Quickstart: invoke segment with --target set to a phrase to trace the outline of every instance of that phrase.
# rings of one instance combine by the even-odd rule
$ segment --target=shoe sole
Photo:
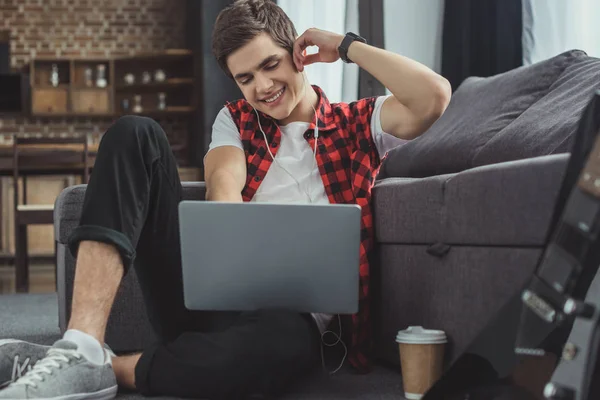
[[[37,398],[34,400],[110,400],[115,398],[117,394],[118,390],[118,385],[96,392],[90,393],[75,394],[64,396],[55,397],[47,398]],[[3,399],[6,400],[23,400],[21,399]]]

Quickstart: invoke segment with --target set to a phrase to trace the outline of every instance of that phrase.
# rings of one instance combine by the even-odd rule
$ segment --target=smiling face
[[[256,109],[278,120],[283,124],[301,119],[302,109],[299,104],[312,89],[309,85],[305,89],[305,83],[302,73],[298,72],[288,51],[275,43],[267,33],[261,33],[255,37],[248,43],[229,55],[227,59],[227,65],[238,86],[241,90],[246,100]]]

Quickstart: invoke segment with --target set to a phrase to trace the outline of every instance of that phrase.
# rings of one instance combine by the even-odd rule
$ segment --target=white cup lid
[[[405,330],[399,331],[396,337],[396,343],[413,344],[439,344],[447,342],[447,338],[444,331],[438,330],[433,330],[425,329],[421,326],[410,326]]]

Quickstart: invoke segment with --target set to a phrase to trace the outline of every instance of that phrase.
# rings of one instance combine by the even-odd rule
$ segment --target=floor
[[[48,264],[35,264],[30,266],[30,293],[52,293],[56,291],[56,282],[54,265]],[[0,266],[0,294],[7,294],[15,292],[14,277],[14,267],[10,266]]]

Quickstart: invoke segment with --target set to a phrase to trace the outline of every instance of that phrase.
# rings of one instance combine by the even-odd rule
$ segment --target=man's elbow
[[[432,86],[429,102],[429,107],[427,107],[427,111],[421,114],[421,126],[420,133],[422,133],[429,129],[444,113],[448,106],[452,95],[451,86],[449,82],[443,77],[439,76],[435,83]]]
[[[230,172],[224,169],[220,169],[213,172],[207,180],[206,185],[206,201],[242,202],[242,197],[241,192],[243,188],[243,185],[240,179]]]
[[[432,104],[430,112],[429,119],[435,121],[441,117],[447,108],[449,104],[451,97],[452,93],[452,89],[450,84],[448,80],[443,77],[439,76],[433,86],[432,93]]]

